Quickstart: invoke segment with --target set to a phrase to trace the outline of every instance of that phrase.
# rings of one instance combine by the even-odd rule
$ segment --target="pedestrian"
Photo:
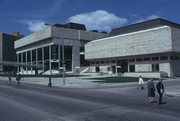
[[[149,103],[153,103],[154,102],[155,92],[155,88],[154,83],[152,77],[150,80],[149,78],[147,85],[148,91],[148,95]]]
[[[11,75],[10,73],[8,77],[9,82],[10,86],[12,82]]]
[[[157,91],[159,95],[159,99],[158,103],[159,105],[164,104],[166,103],[164,101],[162,104],[162,97],[164,92],[164,88],[163,81],[164,80],[160,79],[156,86]]]
[[[139,89],[140,86],[140,89],[144,90],[144,86],[142,85],[144,85],[144,81],[142,77],[140,76],[139,75],[139,80],[137,89]]]
[[[51,74],[49,77],[49,82],[48,87],[52,87]]]
[[[16,84],[20,86],[20,82],[21,78],[19,73],[16,77],[17,82],[18,83]]]

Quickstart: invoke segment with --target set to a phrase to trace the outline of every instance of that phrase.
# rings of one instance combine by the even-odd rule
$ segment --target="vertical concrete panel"
[[[170,63],[160,63],[159,66],[159,71],[166,72],[167,73],[169,77],[173,76],[173,74],[170,68]]]

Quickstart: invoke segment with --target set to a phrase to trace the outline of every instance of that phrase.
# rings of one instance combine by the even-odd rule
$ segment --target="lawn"
[[[139,78],[137,77],[122,77],[119,76],[115,77],[107,77],[97,78],[93,78],[91,79],[98,80],[100,81],[94,81],[92,82],[105,83],[119,83],[134,82],[138,82],[139,80]],[[146,81],[150,78],[143,78],[144,81]],[[156,78],[154,78],[154,80],[159,80]]]

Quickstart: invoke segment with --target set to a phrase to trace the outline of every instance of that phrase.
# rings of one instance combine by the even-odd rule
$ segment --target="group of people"
[[[148,94],[149,103],[157,102],[155,100],[154,102],[155,93],[156,89],[159,95],[158,105],[159,103],[159,105],[164,104],[166,103],[164,102],[162,102],[163,92],[164,94],[164,89],[163,80],[161,79],[160,78],[157,84],[155,88],[155,86],[152,78],[150,79],[149,79],[147,84]],[[144,84],[145,84],[143,79],[140,75],[137,89],[142,88],[140,89],[144,89]]]
[[[16,77],[17,85],[20,86],[20,83],[21,77],[19,73]],[[12,83],[12,75],[10,73],[8,77],[9,82],[10,86]]]

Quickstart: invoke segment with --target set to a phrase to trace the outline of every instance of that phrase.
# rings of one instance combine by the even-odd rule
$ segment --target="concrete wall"
[[[172,28],[172,40],[173,52],[180,52],[180,29],[174,28]]]
[[[152,71],[152,65],[150,64],[135,64],[135,72],[136,72],[149,71],[147,72]]]
[[[147,73],[149,72],[144,73],[140,72],[139,73],[133,72],[131,73],[124,73],[123,76],[132,77],[139,77],[140,76],[150,78],[158,78],[162,77],[160,72],[151,72]]]
[[[170,63],[160,63],[159,66],[159,71],[164,72],[166,72],[168,76],[169,77],[173,76],[173,75],[170,68]]]
[[[15,42],[15,46],[14,44],[15,48],[16,49],[22,47],[26,45],[34,43],[44,39],[50,38],[51,36],[51,27],[48,28],[38,32],[25,37],[16,41]]]
[[[172,51],[171,31],[171,28],[167,26],[161,26],[163,27],[159,27],[147,30],[140,31],[126,34],[115,36],[97,40],[90,42],[85,45],[85,59],[89,60],[92,59],[106,58],[119,57],[136,55],[149,54],[155,53],[168,52]]]
[[[180,76],[180,61],[173,61],[175,62],[171,62],[170,65],[171,72],[173,73],[173,76]]]

